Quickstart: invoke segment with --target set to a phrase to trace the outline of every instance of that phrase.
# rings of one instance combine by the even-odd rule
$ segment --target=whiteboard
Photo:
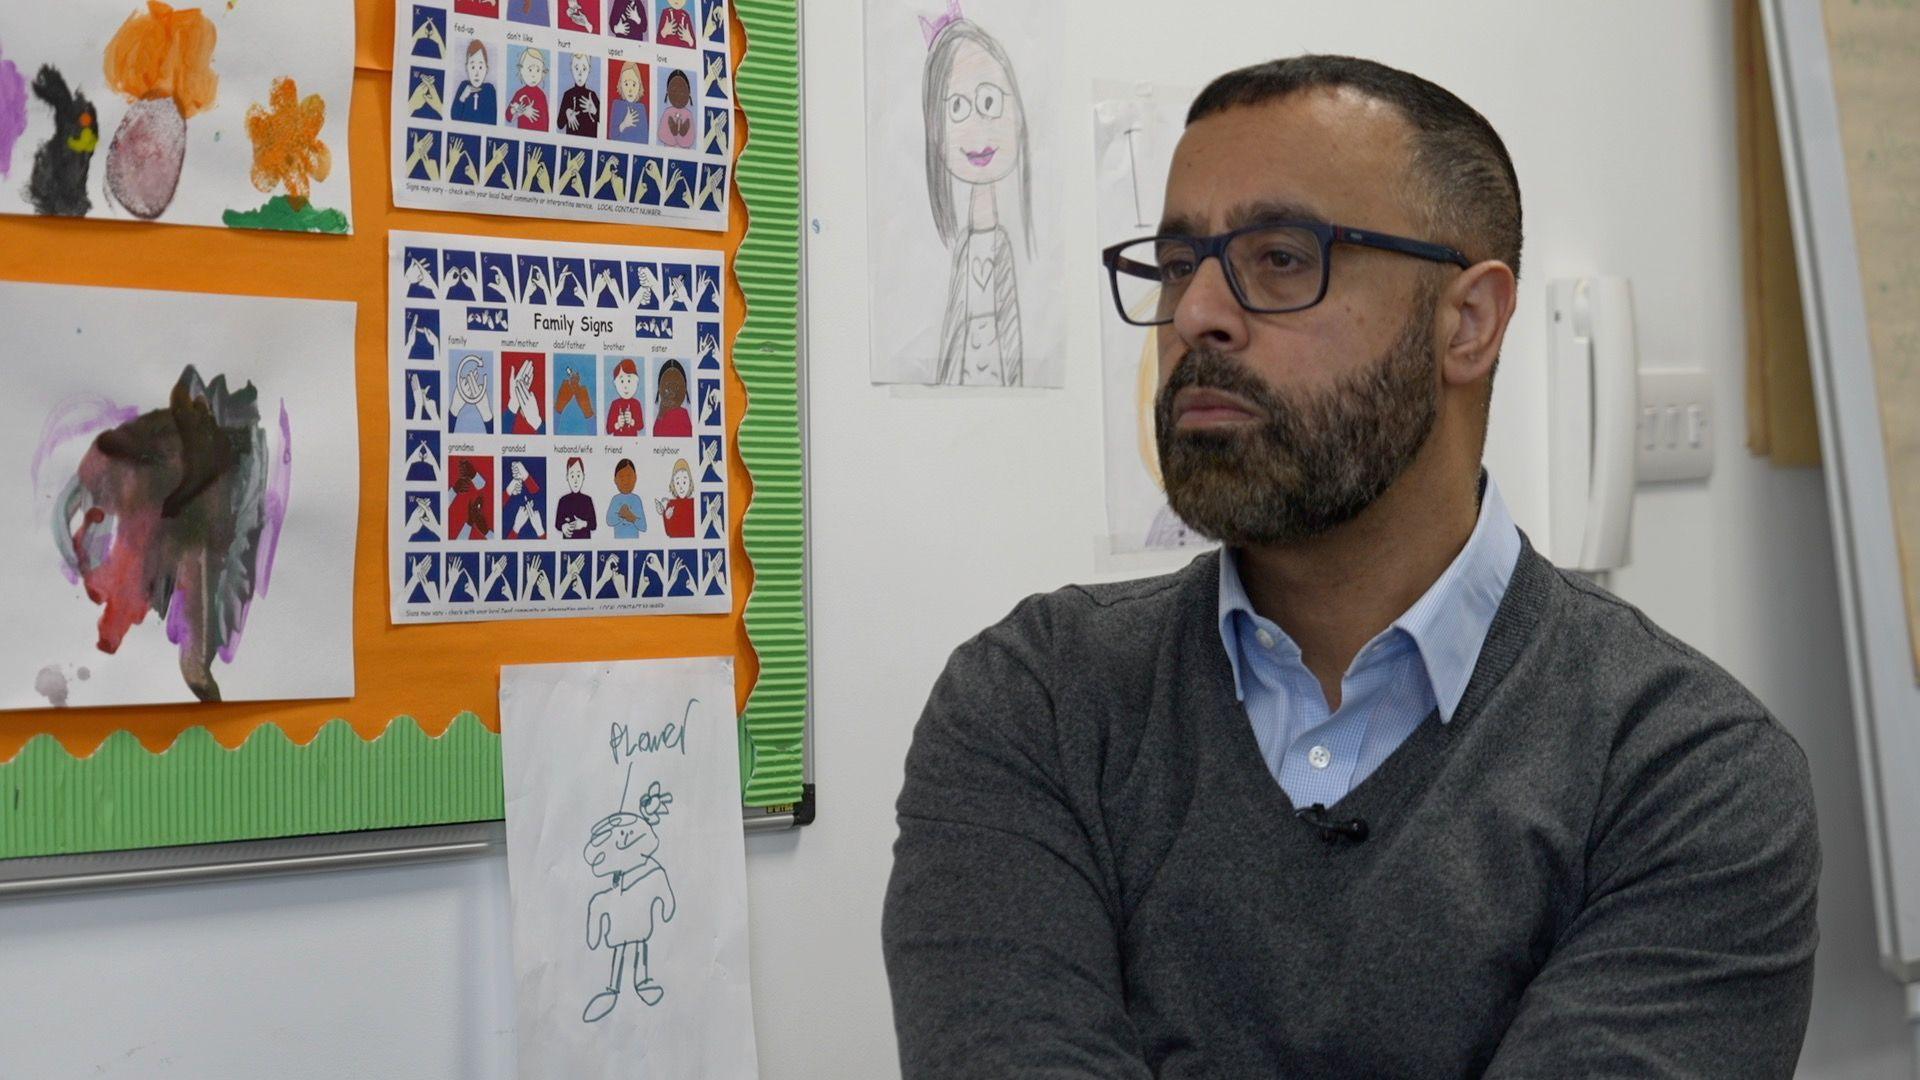
[[[1820,4],[1768,0],[1765,11],[1769,55],[1813,370],[1843,616],[1882,967],[1906,983],[1920,978],[1920,684],[1916,683],[1901,580],[1881,412],[1876,398],[1870,332],[1834,89],[1832,60]]]

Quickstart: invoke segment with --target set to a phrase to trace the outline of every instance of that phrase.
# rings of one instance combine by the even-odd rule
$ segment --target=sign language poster
[[[723,256],[711,251],[618,247],[397,232],[390,237],[390,601],[394,622],[461,621],[602,614],[722,613],[730,610],[723,359]]]
[[[735,128],[726,0],[398,0],[391,127],[393,198],[397,206],[524,216],[661,224],[716,230],[727,228],[729,168]]]
[[[735,700],[731,657],[503,667],[501,674],[501,718],[520,1074],[529,1078],[615,1076],[749,1080],[757,1075],[748,962],[745,873]]]

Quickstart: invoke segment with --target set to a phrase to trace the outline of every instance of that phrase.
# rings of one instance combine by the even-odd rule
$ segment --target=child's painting
[[[929,0],[924,8],[897,0],[867,0],[868,186],[872,381],[950,386],[1060,387],[1065,340],[1062,282],[1079,279],[1067,271],[1058,203],[1061,147],[1055,94],[1061,33],[1059,5],[1007,0]]]
[[[160,0],[71,0],[58,4],[0,4],[0,212],[340,234],[351,232],[347,120],[354,54],[352,17],[312,18],[302,5],[217,3],[179,7]],[[445,18],[409,12],[406,67],[415,116],[444,116],[448,93]]]
[[[9,567],[7,604],[17,616],[0,635],[0,709],[351,696],[353,688],[350,582],[358,501],[356,414],[352,391],[354,307],[346,303],[0,283],[0,353],[15,362],[14,411],[28,421],[0,430],[0,495],[24,511],[0,528],[0,555]],[[414,444],[415,463],[438,460],[438,432]]]
[[[752,1026],[739,756],[732,659],[723,656],[572,664],[510,665],[500,670],[500,707],[518,1046],[524,1075],[751,1079],[759,1075]],[[606,559],[594,571],[605,578],[622,571],[622,560]]]

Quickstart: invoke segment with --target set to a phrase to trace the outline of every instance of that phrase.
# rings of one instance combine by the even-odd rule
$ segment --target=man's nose
[[[1248,332],[1247,313],[1237,300],[1227,279],[1224,263],[1217,257],[1209,257],[1201,262],[1175,307],[1172,328],[1189,349],[1205,347],[1220,352],[1234,353],[1246,345]]]

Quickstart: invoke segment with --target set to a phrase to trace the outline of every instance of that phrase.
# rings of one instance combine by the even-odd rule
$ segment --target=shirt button
[[[1331,763],[1331,753],[1325,745],[1317,745],[1310,749],[1308,757],[1310,764],[1316,769],[1325,769]]]
[[[1259,628],[1256,633],[1256,638],[1263,647],[1270,649],[1274,648],[1276,644],[1276,638],[1272,633],[1264,628]]]

